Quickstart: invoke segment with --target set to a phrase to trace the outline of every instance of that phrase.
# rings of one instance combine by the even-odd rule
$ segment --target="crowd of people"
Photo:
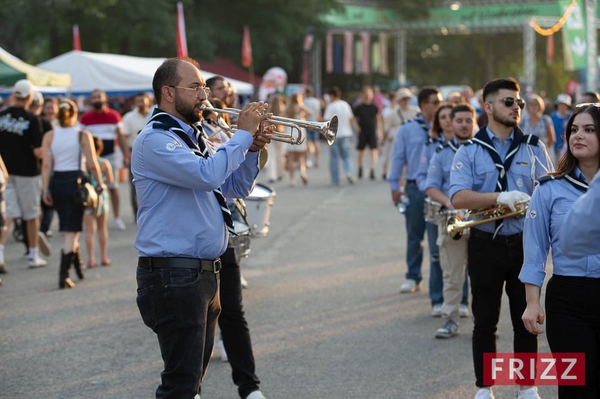
[[[329,149],[331,185],[355,184],[355,179],[388,180],[394,206],[403,201],[407,236],[405,281],[400,285],[400,294],[419,293],[422,285],[423,241],[427,233],[429,256],[429,294],[432,316],[443,319],[433,336],[445,340],[459,335],[460,319],[473,316],[472,351],[477,399],[494,399],[493,386],[484,383],[484,353],[495,353],[503,290],[507,293],[516,353],[536,353],[543,323],[552,352],[585,352],[586,385],[559,387],[559,399],[597,397],[600,392],[599,326],[600,256],[574,236],[571,215],[584,221],[597,201],[597,172],[600,167],[600,95],[589,91],[575,103],[567,93],[558,95],[551,111],[542,96],[531,92],[522,98],[519,83],[513,78],[493,79],[475,94],[470,88],[443,97],[438,88],[424,85],[416,94],[406,87],[383,95],[377,87],[363,86],[355,101],[346,102],[339,87],[331,87],[318,99],[311,87],[292,95],[272,94],[266,102],[250,102],[232,115],[202,108],[238,108],[238,96],[224,77],[216,76],[204,81],[197,63],[189,58],[166,59],[153,78],[154,99],[146,92],[134,96],[132,110],[123,114],[109,107],[106,93],[97,89],[90,94],[90,109],[81,113],[77,103],[69,99],[44,98],[28,80],[18,81],[0,116],[0,271],[7,274],[3,249],[12,223],[19,223],[31,268],[45,268],[52,249],[48,241],[53,212],[57,213],[62,242],[59,269],[59,289],[74,287],[68,271],[72,265],[78,278],[84,280],[86,268],[112,264],[108,252],[109,214],[115,230],[127,229],[121,216],[119,182],[131,182],[131,203],[138,227],[135,246],[139,253],[136,276],[138,287],[137,303],[143,322],[156,333],[165,367],[156,397],[197,397],[213,350],[218,325],[240,398],[264,399],[256,373],[248,324],[244,316],[239,258],[232,240],[236,212],[244,213],[239,200],[248,196],[263,165],[271,183],[288,177],[291,185],[310,183],[309,168],[320,167],[323,138],[316,125],[337,118],[337,136]],[[88,179],[99,195],[98,207],[85,210],[74,202],[73,194],[80,179]],[[494,209],[491,219],[449,235],[448,221],[468,217],[468,210]],[[289,127],[267,123],[273,115],[315,123],[315,129],[301,128],[297,134]],[[545,312],[540,303],[550,248],[554,272],[548,283]],[[517,399],[540,399],[536,386],[520,385]],[[270,141],[277,134],[306,137],[301,145]],[[78,239],[85,232],[86,263]],[[356,145],[356,168],[351,146]],[[94,254],[97,236],[100,256]],[[235,136],[226,127],[236,125]],[[185,210],[173,215],[173,207]],[[590,236],[600,234],[590,227]]]
[[[96,267],[95,239],[99,242],[100,264],[107,266],[112,263],[108,255],[108,218],[112,209],[113,219],[112,228],[123,231],[126,227],[120,215],[119,175],[128,165],[131,144],[145,123],[150,104],[150,95],[141,93],[135,97],[135,107],[122,118],[120,113],[109,107],[106,94],[101,90],[94,90],[85,109],[69,98],[44,97],[29,80],[21,80],[15,83],[12,94],[4,102],[0,112],[0,155],[7,177],[2,179],[2,228],[0,232],[0,273],[8,273],[9,269],[5,263],[4,248],[14,222],[15,236],[23,242],[30,269],[47,267],[46,257],[52,256],[52,246],[47,238],[54,234],[51,229],[54,213],[58,215],[59,230],[63,237],[59,277],[59,288],[69,288],[75,286],[68,276],[69,265],[73,265],[80,280],[84,278],[84,269]],[[73,202],[72,193],[79,179],[91,182],[97,189],[101,198],[97,209],[84,210]],[[79,234],[84,230],[87,262],[83,261],[83,255],[79,245]],[[135,115],[140,115],[144,122],[135,119]],[[135,212],[137,201],[131,200]]]

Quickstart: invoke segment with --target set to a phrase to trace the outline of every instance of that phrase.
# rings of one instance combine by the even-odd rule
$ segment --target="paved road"
[[[309,170],[309,186],[291,187],[287,179],[271,185],[277,194],[271,217],[270,236],[252,241],[252,254],[243,263],[243,273],[251,286],[244,292],[246,313],[253,339],[258,374],[262,381],[262,390],[268,399],[342,398],[407,399],[432,398],[472,398],[475,392],[470,345],[471,320],[463,319],[460,336],[450,340],[435,340],[432,335],[442,321],[431,317],[427,288],[419,294],[401,295],[397,291],[404,278],[405,229],[402,218],[391,205],[388,185],[382,181],[361,180],[354,185],[330,186],[327,167]],[[71,290],[57,290],[60,237],[51,238],[55,251],[46,269],[28,270],[21,246],[10,239],[6,249],[6,258],[10,271],[0,292],[0,398],[151,398],[158,383],[162,364],[155,335],[142,324],[135,302],[135,262],[137,254],[132,245],[136,230],[127,201],[127,187],[122,187],[122,206],[128,227],[125,232],[110,230],[110,255],[115,264],[87,271],[85,280]],[[238,392],[231,381],[229,364],[217,358],[211,362],[201,396],[206,399],[235,399]],[[512,338],[508,312],[504,310],[500,327],[499,351],[511,352]],[[515,398],[516,387],[497,388],[497,398]],[[540,389],[544,398],[556,397],[555,387]],[[541,336],[540,351],[548,352],[546,337]],[[423,273],[428,277],[427,259]],[[321,165],[328,165],[326,153]]]

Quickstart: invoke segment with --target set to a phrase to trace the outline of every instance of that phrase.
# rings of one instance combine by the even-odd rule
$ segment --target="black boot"
[[[77,275],[80,280],[84,279],[84,272],[85,268],[81,255],[80,247],[78,246],[73,253],[72,262],[73,265]]]
[[[70,280],[69,275],[69,270],[71,265],[74,254],[73,252],[66,254],[61,250],[61,258],[59,274],[59,288],[61,289],[70,288],[74,288],[74,283]]]

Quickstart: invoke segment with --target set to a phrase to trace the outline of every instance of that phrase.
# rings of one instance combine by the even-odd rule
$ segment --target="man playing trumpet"
[[[529,200],[535,181],[552,168],[545,146],[536,136],[524,135],[518,126],[524,102],[520,97],[518,81],[510,78],[492,80],[486,84],[483,91],[484,109],[490,122],[478,132],[473,139],[463,144],[454,157],[452,165],[449,194],[453,207],[459,209],[476,209],[492,207],[497,204],[504,204],[514,210],[516,202]],[[471,228],[468,244],[468,270],[471,283],[474,326],[472,341],[476,386],[480,388],[475,399],[494,399],[491,387],[484,385],[484,353],[495,353],[497,324],[499,320],[503,287],[505,283],[510,306],[510,313],[514,331],[514,352],[537,352],[537,338],[526,330],[521,318],[526,306],[524,286],[518,279],[523,261],[522,233],[524,220],[512,217],[500,218]],[[521,386],[518,395],[519,399],[539,399],[537,388]]]
[[[161,382],[156,392],[156,398],[192,398],[198,393],[209,362],[214,342],[215,330],[220,309],[219,288],[221,257],[225,253],[233,227],[232,216],[223,196],[247,197],[259,172],[258,163],[258,151],[271,141],[263,134],[271,131],[257,133],[259,126],[271,115],[263,113],[268,105],[261,102],[248,104],[239,113],[238,130],[234,137],[216,150],[209,144],[203,131],[194,126],[200,119],[201,108],[209,93],[196,61],[189,58],[172,58],[165,61],[157,70],[153,79],[153,88],[158,106],[149,122],[137,137],[133,146],[131,166],[139,202],[138,221],[139,230],[134,244],[139,253],[137,276],[138,289],[137,303],[144,323],[157,334],[164,365]]]

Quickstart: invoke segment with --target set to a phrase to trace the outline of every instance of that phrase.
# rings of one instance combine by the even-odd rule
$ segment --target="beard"
[[[498,114],[495,109],[494,109],[492,113],[493,120],[507,127],[509,127],[514,128],[518,123],[520,119],[520,115],[518,113],[517,118],[513,119],[509,116],[505,116],[505,117],[498,115]]]
[[[462,141],[469,140],[472,136],[472,128],[471,130],[467,129],[461,129],[454,132],[454,133],[457,139]]]
[[[104,104],[101,102],[94,102],[91,104],[94,109],[99,111],[100,110],[103,108]]]
[[[176,94],[174,105],[175,105],[175,109],[184,119],[187,123],[192,124],[197,123],[200,119],[200,113],[195,110],[196,104],[194,103],[190,104],[182,100]]]

